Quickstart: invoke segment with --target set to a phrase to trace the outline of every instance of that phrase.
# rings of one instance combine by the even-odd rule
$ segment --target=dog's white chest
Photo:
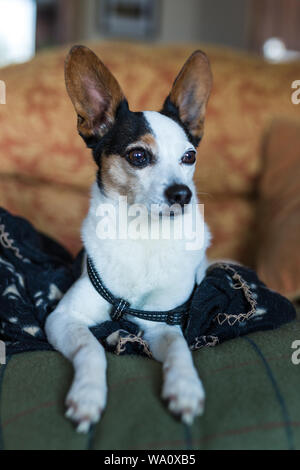
[[[136,308],[151,309],[157,309],[162,310],[172,308],[184,302],[189,295],[195,283],[195,274],[198,262],[192,255],[188,256],[186,253],[182,253],[173,246],[168,246],[168,243],[151,242],[147,243],[126,243],[126,246],[120,246],[112,256],[107,264],[108,269],[103,272],[103,278],[107,284],[111,286],[116,296],[124,298],[131,302]]]

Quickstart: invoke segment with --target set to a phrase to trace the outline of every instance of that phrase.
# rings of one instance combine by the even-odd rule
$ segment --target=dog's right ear
[[[65,75],[66,87],[79,119],[77,125],[79,133],[87,143],[97,138],[103,137],[113,124],[118,106],[124,98],[123,93],[117,81],[108,69],[92,51],[84,46],[74,46],[70,51],[65,62]]]

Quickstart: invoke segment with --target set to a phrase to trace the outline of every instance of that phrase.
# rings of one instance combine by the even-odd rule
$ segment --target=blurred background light
[[[271,61],[278,62],[283,60],[286,54],[286,47],[284,43],[281,39],[274,37],[266,40],[263,46],[263,51],[265,58]]]
[[[35,0],[0,0],[0,66],[16,62],[23,62],[29,60],[35,53],[36,16],[36,4]]]

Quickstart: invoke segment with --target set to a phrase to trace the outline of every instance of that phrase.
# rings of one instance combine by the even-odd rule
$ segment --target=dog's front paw
[[[202,414],[204,410],[205,393],[201,382],[195,370],[187,371],[180,371],[174,367],[166,371],[162,394],[162,398],[168,401],[168,407],[170,411],[176,415],[180,416],[182,421],[187,424],[192,424],[195,417]]]
[[[66,408],[67,406],[66,417],[77,423],[77,431],[81,433],[87,433],[89,430],[91,425],[98,422],[104,409],[106,402],[106,396],[107,394],[106,385],[88,381],[82,381],[74,380],[74,381],[66,399]]]

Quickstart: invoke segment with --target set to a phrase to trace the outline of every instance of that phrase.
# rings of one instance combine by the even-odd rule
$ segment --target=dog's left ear
[[[183,67],[176,79],[174,83],[170,94],[165,101],[162,112],[167,115],[174,118],[179,118],[193,138],[197,146],[203,134],[206,107],[212,86],[212,74],[208,58],[204,52],[197,50],[192,54]]]
[[[124,97],[123,93],[117,81],[108,69],[94,53],[88,48],[84,46],[74,46],[70,51],[65,62],[65,78],[67,90],[76,111],[78,118],[78,123],[77,125],[79,133],[87,143],[95,139],[100,138],[110,129],[114,122],[117,109]]]

